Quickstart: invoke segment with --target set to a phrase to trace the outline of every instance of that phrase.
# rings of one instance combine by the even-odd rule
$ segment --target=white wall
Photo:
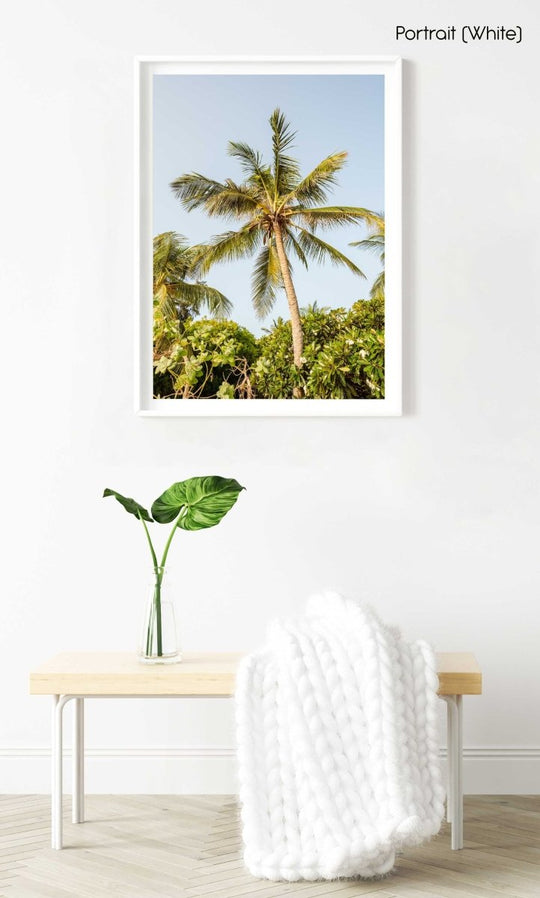
[[[123,0],[21,0],[4,11],[0,40],[1,140],[1,284],[3,307],[3,520],[0,748],[0,791],[47,790],[49,701],[27,695],[28,669],[60,650],[132,649],[149,572],[142,535],[122,511],[99,498],[105,485],[150,501],[172,481],[202,472],[234,476],[248,487],[231,515],[216,530],[180,536],[172,551],[185,649],[248,649],[260,641],[268,618],[300,606],[309,592],[325,585],[371,599],[385,618],[447,650],[474,649],[485,671],[485,695],[466,704],[467,787],[469,791],[538,791],[540,764],[538,485],[540,447],[538,409],[539,142],[536,3],[524,2],[427,3],[422,0],[368,4],[337,0],[321,14],[312,0],[272,3]],[[133,253],[133,56],[224,53],[401,54],[406,58],[404,99],[405,145],[404,295],[405,415],[401,419],[295,420],[147,420],[132,413]],[[92,704],[88,712],[89,788],[110,791],[225,790],[233,788],[232,717],[228,703],[111,703]],[[523,44],[396,45],[394,25],[465,24],[473,15],[475,23],[523,25]]]

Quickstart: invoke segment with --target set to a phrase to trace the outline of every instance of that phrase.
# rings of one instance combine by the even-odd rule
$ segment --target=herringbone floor
[[[451,852],[447,825],[432,842],[397,859],[395,872],[383,880],[280,884],[256,880],[244,871],[241,858],[237,807],[233,798],[218,796],[90,796],[87,800],[87,823],[75,826],[65,820],[65,850],[54,852],[49,847],[49,798],[44,796],[6,796],[0,799],[0,894],[6,898],[117,898],[196,898],[203,895],[218,898],[275,898],[298,895],[307,898],[328,895],[337,898],[369,895],[382,898],[540,898],[540,796],[467,797],[465,807],[465,849],[459,852]]]

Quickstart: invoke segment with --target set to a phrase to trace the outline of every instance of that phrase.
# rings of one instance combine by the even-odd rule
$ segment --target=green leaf
[[[219,399],[230,400],[235,398],[234,386],[225,381],[220,385],[220,386],[217,392],[217,398]]]
[[[273,238],[260,251],[257,257],[251,280],[252,288],[252,300],[257,316],[262,319],[270,312],[275,302],[276,294],[276,288],[282,285],[281,270]]]
[[[168,489],[153,503],[151,511],[154,519],[160,523],[168,523],[174,520],[182,513],[177,525],[182,529],[192,531],[209,528],[218,524],[235,503],[239,494],[244,488],[234,479],[223,478],[218,476],[208,476],[204,477],[196,477],[174,484]]]
[[[210,242],[201,247],[197,262],[199,274],[203,276],[207,273],[211,266],[220,262],[228,262],[248,256],[257,248],[261,241],[261,230],[250,223],[237,231],[228,231],[222,234],[214,236]]]
[[[149,522],[153,520],[147,510],[133,499],[131,498],[125,497],[113,490],[107,488],[104,490],[103,497],[114,496],[117,500],[125,509],[128,513],[132,514],[136,517],[141,518]]]

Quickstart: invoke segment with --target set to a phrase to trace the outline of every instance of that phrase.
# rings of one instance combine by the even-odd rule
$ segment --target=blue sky
[[[205,242],[211,236],[237,226],[219,218],[210,219],[203,211],[186,212],[172,194],[169,183],[180,175],[194,170],[219,181],[229,177],[239,181],[243,178],[238,162],[227,155],[227,144],[230,139],[247,142],[270,160],[271,141],[268,120],[275,106],[279,107],[298,133],[292,153],[298,158],[305,174],[329,153],[346,150],[349,154],[346,166],[339,176],[339,183],[329,198],[329,204],[360,205],[376,211],[384,211],[384,78],[377,75],[249,75],[155,75],[154,80],[154,234],[174,230],[186,236],[193,243]],[[358,225],[325,232],[321,236],[350,256],[368,276],[365,281],[344,268],[311,264],[308,272],[296,261],[293,276],[300,305],[349,306],[356,300],[368,296],[370,286],[381,267],[376,257],[347,244],[365,236],[364,226]],[[273,311],[262,321],[255,316],[250,299],[250,283],[253,260],[245,259],[213,267],[207,277],[208,283],[222,291],[234,304],[232,318],[258,334],[278,316],[289,317],[284,293],[280,291]]]

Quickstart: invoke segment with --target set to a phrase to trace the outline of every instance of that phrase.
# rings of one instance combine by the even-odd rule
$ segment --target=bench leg
[[[80,823],[84,822],[84,698],[79,697],[74,699],[73,738],[73,754],[72,765],[73,789],[72,812],[72,819],[73,823]]]
[[[53,695],[52,726],[51,812],[51,848],[58,850],[63,847],[63,712],[65,705],[74,697],[67,695]],[[73,822],[82,822],[84,817],[84,707],[82,698],[75,698],[73,756]]]
[[[446,755],[447,763],[447,789],[446,814],[447,822],[452,823],[454,816],[454,793],[453,789],[454,777],[454,755],[453,732],[453,708],[451,702],[445,699],[447,708],[447,751]]]
[[[453,850],[463,849],[463,800],[462,767],[463,742],[462,727],[462,695],[453,695],[444,697],[447,704],[447,752],[448,776],[447,818],[451,824],[451,846]]]
[[[63,768],[62,762],[63,750],[63,696],[53,695],[52,726],[52,759],[51,812],[51,848],[56,849],[62,848],[62,828]]]

